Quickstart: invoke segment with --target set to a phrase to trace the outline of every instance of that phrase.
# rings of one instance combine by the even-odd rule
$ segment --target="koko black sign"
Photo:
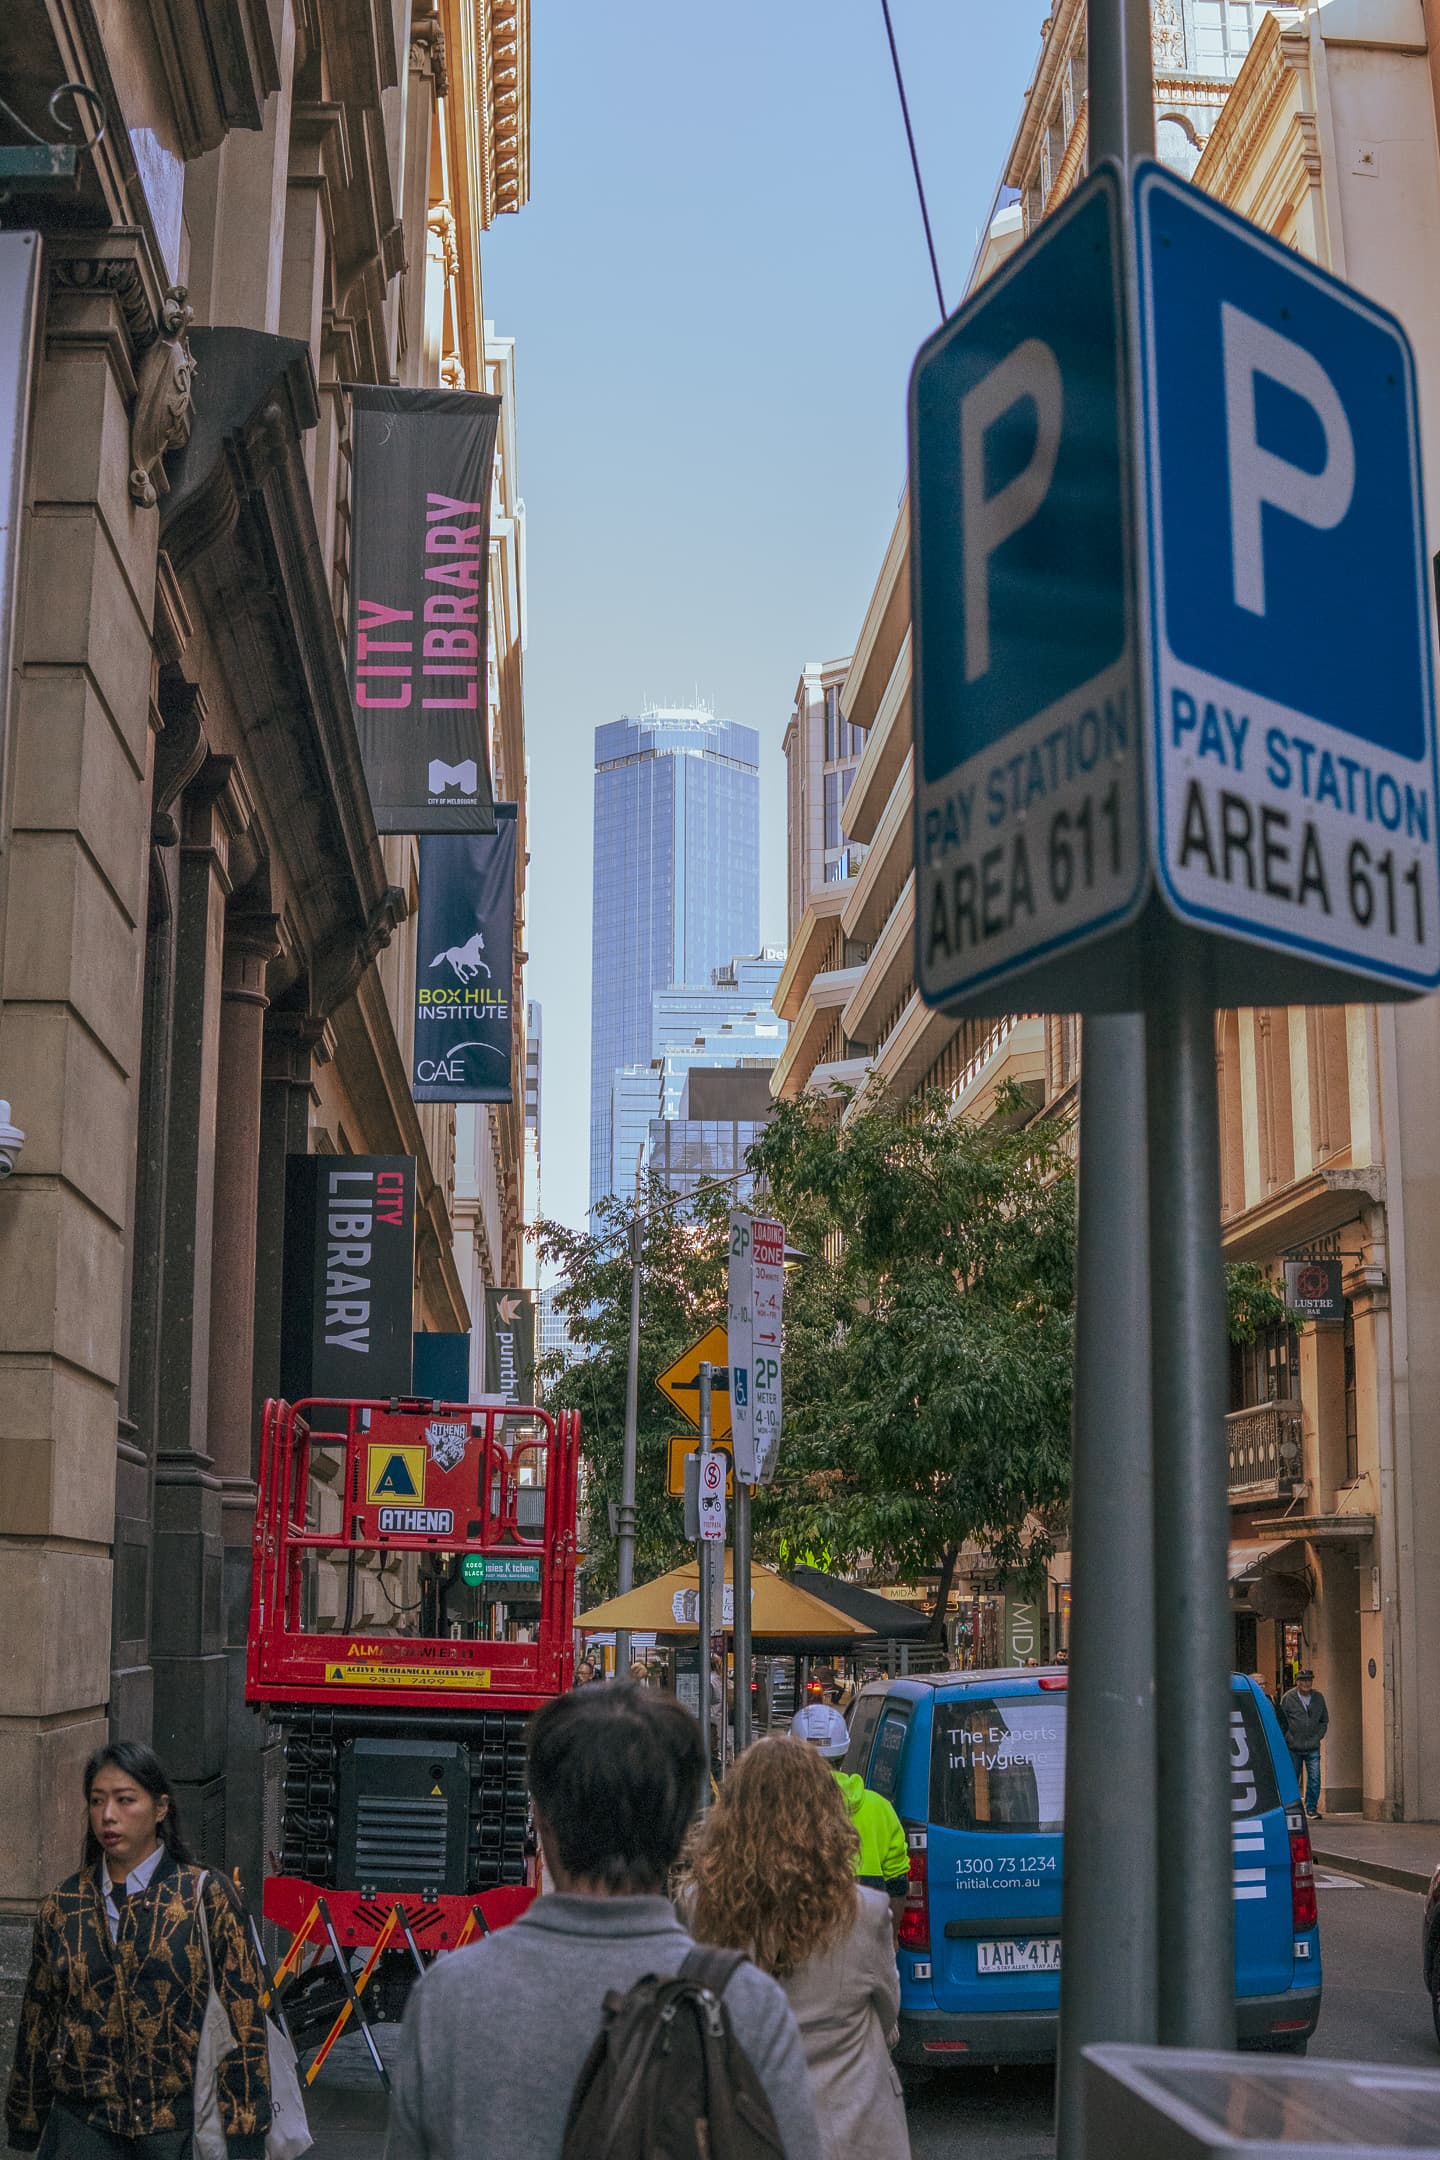
[[[365,771],[378,829],[383,833],[485,833],[494,828],[487,734],[487,604],[491,473],[500,400],[493,396],[455,390],[352,386],[352,615],[350,681]]]
[[[420,842],[420,884],[412,1091],[417,1102],[508,1102],[512,1100],[513,968],[516,868],[516,805],[496,804],[496,830],[488,836],[428,835]]]
[[[384,1399],[411,1393],[415,1227],[415,1160],[409,1156],[291,1155],[287,1161],[282,1390],[289,1401],[311,1396]]]

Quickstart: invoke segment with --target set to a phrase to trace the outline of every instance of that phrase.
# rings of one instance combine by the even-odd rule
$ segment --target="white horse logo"
[[[464,945],[449,948],[436,955],[430,964],[432,968],[447,962],[460,983],[469,983],[482,971],[489,979],[492,972],[480,957],[484,949],[483,935],[477,930]]]

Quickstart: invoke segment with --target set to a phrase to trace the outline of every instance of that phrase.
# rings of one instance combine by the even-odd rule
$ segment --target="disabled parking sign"
[[[1130,179],[1103,166],[919,353],[911,383],[911,569],[914,628],[916,979],[926,1002],[952,1010],[1107,1009],[1134,1003],[1142,925],[1157,904],[1216,943],[1223,998],[1411,993],[1440,983],[1440,877],[1431,616],[1413,360],[1403,330],[1385,311],[1148,161]]]

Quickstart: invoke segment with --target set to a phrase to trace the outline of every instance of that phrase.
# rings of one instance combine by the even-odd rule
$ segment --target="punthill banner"
[[[487,737],[487,584],[492,467],[500,399],[479,392],[352,385],[352,623],[349,674],[362,756],[377,827],[383,833],[489,833],[495,826]]]
[[[484,1383],[486,1398],[523,1406],[535,1403],[535,1311],[533,1290],[487,1287],[485,1294],[485,1321],[486,1329]]]
[[[516,869],[516,805],[495,805],[496,828],[491,835],[426,835],[420,841],[419,900],[412,1094],[417,1102],[508,1102],[512,1100],[513,970]]]

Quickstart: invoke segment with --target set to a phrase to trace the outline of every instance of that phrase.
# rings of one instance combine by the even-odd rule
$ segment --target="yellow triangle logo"
[[[443,1796],[441,1786],[437,1784],[432,1789],[432,1796]]]
[[[367,1462],[367,1501],[372,1504],[384,1502],[418,1504],[424,1501],[426,1449],[416,1445],[389,1446],[377,1444],[369,1447]]]

